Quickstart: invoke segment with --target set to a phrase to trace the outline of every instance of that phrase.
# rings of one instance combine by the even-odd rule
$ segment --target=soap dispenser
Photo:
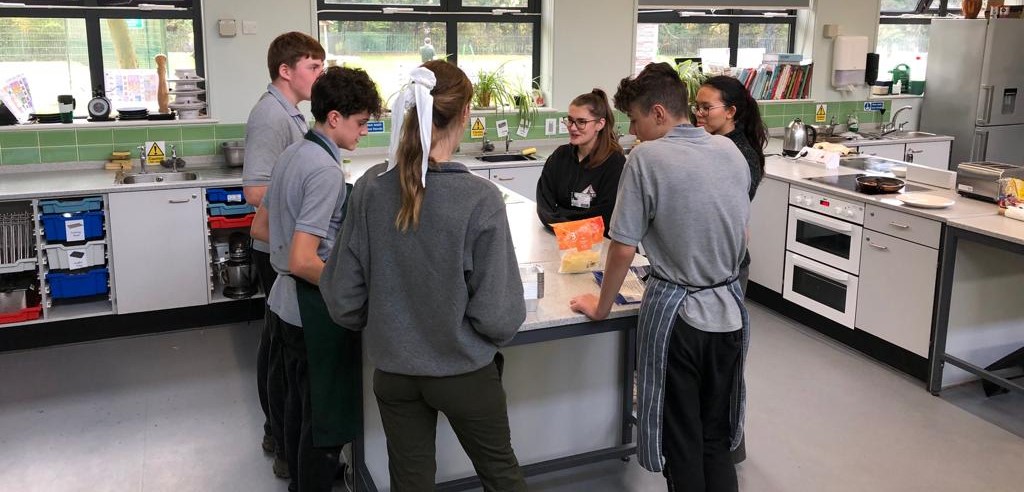
[[[847,124],[847,128],[849,132],[857,133],[859,130],[859,121],[856,115],[851,113],[848,117]]]

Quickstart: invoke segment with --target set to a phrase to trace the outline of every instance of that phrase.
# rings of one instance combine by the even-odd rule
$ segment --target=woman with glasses
[[[569,132],[569,143],[558,147],[547,160],[537,186],[537,214],[542,223],[549,228],[551,224],[599,216],[603,217],[606,232],[614,206],[619,180],[625,161],[624,153],[614,134],[614,117],[606,94],[603,90],[595,88],[591,92],[578,96],[569,105],[568,116],[562,120]]]
[[[751,181],[748,191],[749,198],[753,200],[756,190],[764,175],[765,160],[764,151],[768,138],[768,132],[762,120],[757,102],[736,78],[728,76],[715,76],[707,80],[698,91],[695,105],[690,107],[696,117],[697,125],[702,127],[711,134],[722,135],[731,139],[744,156],[750,169]],[[742,289],[745,293],[749,270],[750,256],[746,254],[741,265],[740,280]]]

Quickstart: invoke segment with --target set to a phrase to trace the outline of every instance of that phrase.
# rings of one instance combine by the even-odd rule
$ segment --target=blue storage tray
[[[85,231],[85,240],[97,239],[102,238],[104,234],[103,229],[104,211],[88,211],[90,212],[54,214],[45,214],[41,215],[41,219],[44,229],[44,234],[47,241],[67,241],[65,223],[68,221],[81,219],[84,223]]]
[[[216,216],[244,215],[255,212],[255,208],[247,204],[242,204],[232,205],[221,203],[212,203],[208,205],[209,216]]]
[[[208,188],[206,191],[207,201],[211,203],[218,203],[241,204],[246,203],[242,188]]]
[[[61,200],[43,200],[39,202],[42,213],[47,214],[71,213],[78,212],[96,211],[102,209],[103,201],[102,197],[87,197],[89,198]]]
[[[47,273],[46,279],[50,289],[51,296],[55,299],[60,299],[82,297],[104,294],[109,291],[108,283],[109,273],[106,267],[102,267],[83,273]]]

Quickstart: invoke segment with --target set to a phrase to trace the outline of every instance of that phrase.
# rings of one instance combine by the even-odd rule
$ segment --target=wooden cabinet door
[[[906,156],[905,161],[934,168],[945,170],[949,170],[950,150],[950,141],[934,142],[910,143],[906,144]]]
[[[203,202],[198,188],[188,188],[116,193],[109,194],[109,223],[111,239],[111,256],[118,314],[159,310],[206,304],[208,291],[207,264]]]
[[[490,180],[496,184],[503,186],[523,196],[532,201],[536,201],[536,192],[537,186],[543,167],[541,164],[536,166],[492,169],[490,171]]]
[[[855,326],[860,329],[923,357],[928,358],[938,260],[938,250],[927,247],[870,230],[865,229],[863,234],[859,285]]]
[[[749,225],[750,237],[748,247],[751,258],[749,280],[781,294],[783,283],[789,195],[789,183],[767,178],[761,182],[751,206]]]

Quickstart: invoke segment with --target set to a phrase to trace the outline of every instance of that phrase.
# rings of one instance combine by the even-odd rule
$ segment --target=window
[[[677,58],[700,58],[705,66],[753,68],[760,64],[765,53],[793,52],[794,46],[793,34],[796,20],[796,10],[766,11],[720,9],[699,11],[679,10],[640,10],[638,14],[638,27],[635,71],[639,72],[647,63],[664,61],[674,64]]]
[[[429,59],[446,59],[458,65],[474,82],[480,69],[492,70],[501,67],[506,79],[527,90],[540,73],[540,0],[318,0],[319,36],[327,54],[327,64],[351,66],[365,69],[377,84],[382,97],[389,100],[407,81],[409,71]]]
[[[910,67],[911,80],[919,80],[923,79],[927,64],[928,56],[929,30],[931,19],[935,17],[944,17],[951,14],[958,16],[961,12],[962,0],[881,0],[881,15],[875,51],[879,54],[879,67],[877,80],[891,81],[891,70],[902,63]]]
[[[76,101],[75,116],[87,116],[87,103],[95,91],[103,91],[115,107],[138,106],[157,109],[156,92],[157,79],[155,55],[164,53],[168,58],[168,78],[174,79],[176,70],[192,69],[202,76],[201,23],[198,0],[71,0],[59,1],[23,0],[15,7],[0,8],[0,63],[0,83],[22,74],[28,86],[35,111],[39,113],[56,112],[58,94],[72,94]]]

